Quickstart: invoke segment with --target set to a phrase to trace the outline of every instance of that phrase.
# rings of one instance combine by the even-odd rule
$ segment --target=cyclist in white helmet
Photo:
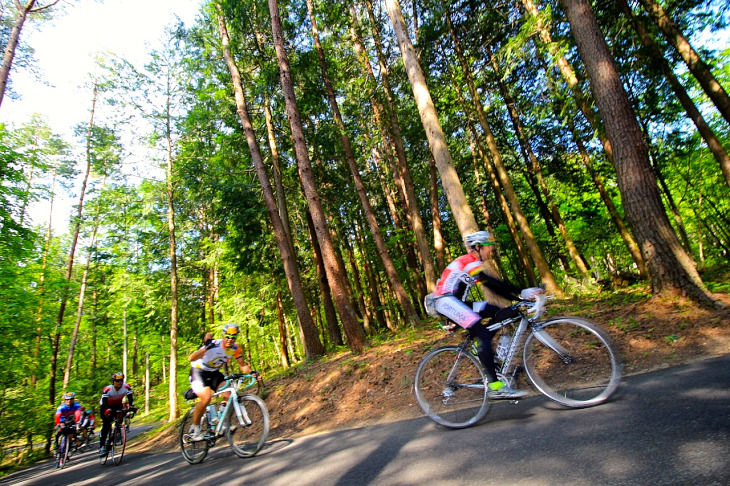
[[[196,404],[193,414],[193,424],[190,430],[190,439],[194,441],[204,440],[200,427],[201,419],[213,395],[224,381],[224,376],[219,370],[233,358],[237,363],[242,373],[258,375],[249,365],[244,362],[241,346],[236,343],[240,330],[238,324],[228,323],[222,327],[223,335],[221,339],[214,339],[210,332],[205,334],[203,346],[189,355],[188,359],[191,363],[191,369],[189,379],[193,391],[200,400]]]
[[[521,296],[521,290],[515,286],[484,273],[483,262],[490,258],[495,244],[492,234],[486,230],[466,235],[464,242],[468,253],[459,257],[447,266],[437,284],[437,288],[434,293],[436,310],[441,314],[468,331],[478,342],[478,356],[485,368],[490,382],[488,394],[491,399],[512,399],[524,396],[526,392],[513,389],[497,378],[491,341],[495,333],[487,329],[486,325],[490,318],[495,317],[502,308],[484,301],[465,302],[469,291],[476,283],[481,283],[496,294],[511,300],[518,300]],[[529,298],[544,291],[538,288],[522,291],[522,298]],[[503,308],[496,320],[500,320],[510,317],[513,311]]]

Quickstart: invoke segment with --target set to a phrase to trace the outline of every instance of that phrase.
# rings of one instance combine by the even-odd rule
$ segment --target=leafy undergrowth
[[[267,376],[265,398],[271,417],[270,439],[299,436],[413,417],[421,415],[412,392],[413,377],[420,358],[432,347],[460,341],[460,334],[447,335],[438,328],[436,321],[429,321],[417,329],[402,330],[395,336],[372,338],[373,345],[358,356],[343,350],[309,363],[304,363],[273,376]],[[590,319],[608,331],[622,354],[625,375],[673,366],[730,352],[730,310],[711,310],[699,307],[685,299],[648,298],[645,289],[638,288],[614,293],[609,298],[556,301],[551,302],[549,315],[575,315]],[[134,445],[133,450],[170,450],[178,448],[175,426],[168,426]],[[730,306],[730,297],[719,295],[723,301]]]

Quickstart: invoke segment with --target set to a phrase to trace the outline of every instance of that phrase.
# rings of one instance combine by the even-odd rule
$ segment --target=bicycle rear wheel
[[[237,417],[233,406],[230,407],[226,436],[234,453],[240,457],[251,457],[261,450],[268,437],[270,422],[268,411],[264,401],[258,395],[243,395],[238,398],[240,404],[243,409],[243,424]]]
[[[434,349],[422,359],[417,368],[414,381],[414,390],[419,407],[430,419],[443,426],[456,429],[468,427],[475,424],[485,416],[489,408],[490,403],[487,396],[487,375],[476,357],[470,354],[460,352],[457,346],[448,346]]]
[[[557,317],[535,325],[525,342],[523,354],[525,369],[529,378],[537,389],[549,398],[568,407],[581,408],[597,405],[606,401],[617,390],[621,377],[621,364],[619,354],[607,333],[595,324],[582,318],[572,317]]]
[[[201,463],[208,453],[209,443],[207,440],[197,441],[191,441],[189,431],[192,424],[194,408],[191,408],[182,419],[179,431],[179,442],[182,454],[186,461],[191,464]],[[201,420],[201,431],[208,432],[207,420],[204,414]]]
[[[114,428],[112,437],[111,456],[112,463],[115,465],[119,465],[123,458],[126,445],[126,430],[123,424],[117,423]]]

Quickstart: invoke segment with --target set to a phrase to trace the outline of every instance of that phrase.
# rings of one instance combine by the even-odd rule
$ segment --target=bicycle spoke
[[[567,317],[552,319],[540,324],[526,340],[524,350],[524,363],[528,376],[538,390],[553,400],[566,406],[580,408],[599,404],[608,399],[618,386],[621,375],[621,367],[618,353],[614,348],[608,335],[596,325],[583,319]]]
[[[114,430],[111,455],[112,457],[112,461],[114,465],[119,465],[123,458],[126,445],[126,430],[123,423],[117,423]]]
[[[239,397],[242,415],[240,421],[236,413],[232,403],[228,418],[228,428],[226,435],[232,449],[239,457],[249,457],[255,455],[263,446],[267,440],[270,425],[268,411],[263,399],[255,395],[246,395]]]
[[[486,393],[485,374],[476,357],[466,354],[460,354],[457,347],[445,347],[432,351],[420,363],[416,373],[414,387],[419,406],[426,415],[439,424],[452,428],[463,428],[475,424],[487,413],[489,406]]]
[[[192,464],[200,463],[206,456],[210,445],[207,440],[197,441],[191,441],[189,431],[192,424],[193,409],[190,409],[182,419],[179,431],[179,442],[182,454],[186,461]],[[204,415],[201,421],[201,430],[209,431],[205,417]]]

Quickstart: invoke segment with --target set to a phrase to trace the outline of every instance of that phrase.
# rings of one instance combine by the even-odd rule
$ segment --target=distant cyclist
[[[57,409],[55,415],[55,426],[56,430],[55,441],[55,448],[58,449],[58,440],[61,434],[72,435],[76,441],[77,446],[79,445],[76,424],[80,422],[81,416],[82,405],[75,401],[75,392],[66,392],[63,397],[64,402]]]
[[[224,376],[219,370],[232,359],[236,360],[238,366],[242,373],[257,374],[243,359],[242,347],[236,343],[240,330],[238,324],[227,324],[222,327],[223,338],[213,340],[210,332],[205,334],[203,346],[189,355],[188,359],[191,363],[191,367],[189,379],[192,389],[200,400],[196,405],[193,413],[192,426],[190,430],[190,439],[194,441],[201,441],[204,437],[200,429],[201,419],[212,396],[224,382]]]
[[[79,425],[82,436],[85,440],[89,434],[94,434],[95,422],[95,417],[92,409],[91,408],[83,410],[80,425]]]
[[[100,413],[102,420],[102,427],[100,435],[100,445],[99,454],[104,455],[107,453],[105,445],[107,436],[109,434],[116,412],[123,410],[123,400],[126,398],[130,407],[133,407],[134,398],[132,388],[128,384],[124,382],[125,376],[122,372],[112,373],[112,383],[104,388],[102,394],[100,402]]]
[[[437,283],[437,288],[434,293],[436,310],[441,314],[468,331],[478,341],[477,354],[487,373],[489,381],[488,396],[493,399],[511,399],[526,396],[526,392],[513,389],[503,382],[498,380],[491,341],[495,333],[487,329],[486,325],[489,319],[493,317],[498,321],[513,316],[512,311],[484,301],[466,302],[469,291],[476,283],[480,283],[497,294],[510,300],[531,299],[545,291],[539,288],[526,289],[521,292],[519,288],[489,275],[484,272],[483,262],[489,259],[493,251],[495,242],[491,233],[487,231],[480,231],[466,236],[464,242],[468,253],[459,257],[448,265]]]

